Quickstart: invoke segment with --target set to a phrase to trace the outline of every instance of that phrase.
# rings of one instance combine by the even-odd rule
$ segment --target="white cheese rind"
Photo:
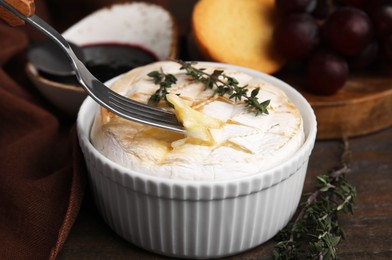
[[[234,103],[227,99],[221,98],[211,98],[213,91],[204,89],[202,84],[189,81],[189,77],[181,70],[179,64],[172,62],[159,62],[132,70],[124,75],[111,86],[113,90],[145,103],[157,87],[147,75],[150,71],[159,70],[173,74],[178,78],[177,84],[170,88],[171,93],[179,94],[198,110],[207,115],[225,122],[222,128],[210,130],[215,143],[208,144],[191,141],[182,135],[134,123],[112,115],[103,109],[98,112],[92,128],[91,141],[95,148],[108,158],[121,165],[141,173],[168,178],[195,180],[215,180],[236,178],[261,173],[289,159],[302,145],[304,141],[304,133],[301,115],[298,110],[289,100],[284,92],[261,79],[255,79],[244,73],[226,70],[224,74],[236,78],[241,85],[247,85],[250,89],[261,87],[258,96],[260,101],[271,99],[269,109],[269,115],[260,115],[256,116],[245,108],[243,103]],[[207,67],[207,72],[212,72],[215,68]]]

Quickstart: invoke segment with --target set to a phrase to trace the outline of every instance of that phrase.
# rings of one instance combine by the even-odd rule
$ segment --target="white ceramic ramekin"
[[[91,126],[98,106],[92,99],[86,98],[78,114],[77,125],[79,141],[87,163],[90,182],[99,211],[110,227],[121,236],[132,243],[144,249],[165,255],[184,258],[214,258],[235,254],[257,246],[271,238],[286,225],[295,212],[301,196],[309,158],[314,145],[316,134],[316,118],[310,105],[296,90],[280,80],[253,70],[235,66],[213,63],[204,63],[238,70],[263,79],[282,89],[299,109],[303,117],[306,139],[302,147],[288,160],[274,168],[256,175],[231,180],[213,181],[192,181],[169,179],[151,176],[125,168],[111,161],[98,152],[92,145],[89,138]]]

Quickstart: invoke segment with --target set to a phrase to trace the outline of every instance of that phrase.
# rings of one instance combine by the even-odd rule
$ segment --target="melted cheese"
[[[169,102],[174,106],[176,115],[178,119],[183,125],[186,131],[189,138],[195,139],[195,141],[199,141],[204,142],[208,145],[212,145],[215,143],[210,131],[213,129],[217,129],[222,128],[223,122],[217,119],[208,116],[194,109],[178,96],[174,94],[169,94],[165,96]]]
[[[141,102],[146,102],[153,92],[158,88],[146,74],[157,69],[177,76],[177,83],[170,88],[170,94],[166,97],[174,105],[176,114],[187,130],[187,136],[134,123],[115,116],[103,109],[98,113],[91,132],[91,140],[96,149],[110,159],[124,166],[143,173],[169,178],[200,180],[209,180],[234,178],[259,173],[283,162],[295,153],[304,141],[304,135],[301,116],[298,110],[281,90],[260,79],[256,79],[246,74],[234,71],[226,70],[224,74],[236,78],[241,85],[247,85],[249,89],[260,88],[258,96],[260,101],[272,99],[268,108],[269,115],[255,115],[247,110],[242,102],[235,103],[225,97],[214,96],[212,90],[205,90],[203,84],[192,81],[185,74],[177,63],[171,62],[158,62],[131,71],[123,76],[112,85],[112,89],[122,94]],[[215,68],[199,65],[211,73]]]

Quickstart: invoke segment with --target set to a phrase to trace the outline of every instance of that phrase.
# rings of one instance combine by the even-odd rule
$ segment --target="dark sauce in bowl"
[[[80,47],[81,55],[79,58],[83,60],[83,62],[91,73],[102,82],[104,82],[110,79],[137,67],[142,66],[157,61],[158,59],[153,53],[139,46],[119,43],[106,42],[104,43],[96,43],[83,46]],[[72,84],[79,85],[75,76],[61,76],[52,74],[39,70],[40,75],[50,80],[67,84]],[[66,56],[64,56],[64,62],[68,62]]]
[[[149,51],[138,46],[116,43],[100,43],[83,46],[82,48],[85,64],[92,74],[97,77],[100,81],[104,82],[114,77],[124,73],[134,68],[154,62],[158,60],[156,56]]]

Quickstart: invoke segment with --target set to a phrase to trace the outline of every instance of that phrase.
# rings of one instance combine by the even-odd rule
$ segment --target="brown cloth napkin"
[[[0,259],[54,259],[60,250],[75,220],[81,205],[85,187],[85,169],[83,159],[77,141],[74,120],[66,119],[59,113],[53,110],[37,92],[34,87],[28,80],[24,70],[27,46],[37,32],[31,33],[33,29],[26,26],[21,28],[14,28],[0,22]],[[37,2],[37,7],[44,17],[48,18],[43,1]],[[73,21],[79,17],[72,17]],[[66,22],[62,20],[64,27]]]

